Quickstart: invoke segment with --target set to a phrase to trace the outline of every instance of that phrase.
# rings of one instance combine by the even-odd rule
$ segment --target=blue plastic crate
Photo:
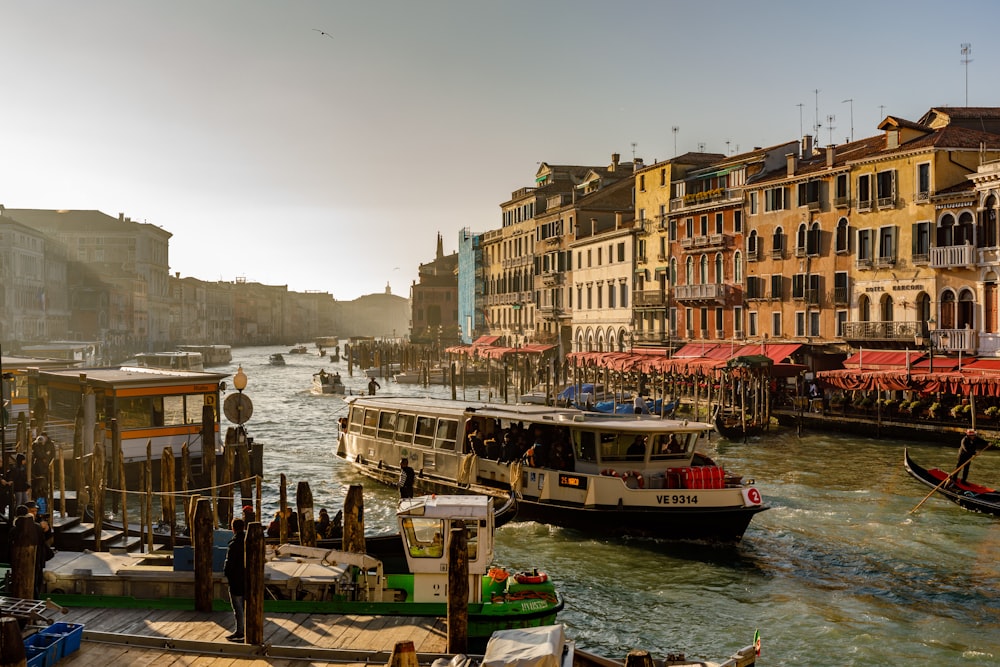
[[[59,658],[65,657],[75,652],[80,649],[84,625],[61,622],[57,622],[44,629],[41,634],[53,636],[58,636],[62,640],[59,644]]]
[[[43,633],[37,633],[29,637],[24,640],[26,657],[36,660],[40,655],[43,660],[39,663],[43,667],[51,667],[56,664],[60,657],[61,641],[63,637],[55,635],[47,635]]]
[[[47,652],[44,650],[34,649],[26,647],[27,667],[46,667],[46,663],[45,660],[47,656]]]

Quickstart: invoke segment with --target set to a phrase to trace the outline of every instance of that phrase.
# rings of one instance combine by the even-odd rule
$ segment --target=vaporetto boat
[[[711,424],[645,415],[609,415],[535,405],[498,405],[424,398],[370,397],[349,398],[350,413],[341,423],[337,455],[369,477],[393,486],[400,477],[400,459],[407,458],[416,472],[417,493],[484,493],[504,496],[513,489],[519,500],[519,518],[611,535],[633,535],[671,540],[739,542],[754,515],[767,508],[758,489],[695,451],[698,440],[712,428]]]

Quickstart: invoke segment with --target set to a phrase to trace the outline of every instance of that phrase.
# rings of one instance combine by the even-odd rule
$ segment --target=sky
[[[607,165],[613,152],[650,163],[692,150],[732,154],[817,134],[821,145],[874,135],[887,114],[915,120],[935,106],[1000,106],[1000,41],[995,39],[1000,2],[976,0],[953,6],[919,0],[715,2],[550,0],[282,0],[89,0],[0,0],[4,55],[0,60],[0,203],[9,208],[94,209],[162,227],[170,232],[170,271],[207,280],[245,280],[327,293],[343,301],[386,290],[408,298],[419,264],[433,260],[439,232],[447,254],[456,250],[461,229],[482,232],[501,227],[500,204],[521,187],[532,186],[539,163]]]

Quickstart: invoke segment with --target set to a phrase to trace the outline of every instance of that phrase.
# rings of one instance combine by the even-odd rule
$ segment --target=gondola
[[[759,436],[764,432],[765,426],[761,424],[750,421],[742,424],[737,414],[728,418],[720,412],[715,416],[715,427],[717,432],[723,437],[729,440],[735,441],[751,437]]]
[[[995,516],[1000,516],[1000,492],[995,489],[976,484],[963,482],[958,479],[942,484],[949,474],[937,468],[925,469],[913,461],[908,454],[908,450],[904,449],[904,465],[906,469],[914,478],[930,487],[934,488],[940,495],[970,511],[991,514]]]

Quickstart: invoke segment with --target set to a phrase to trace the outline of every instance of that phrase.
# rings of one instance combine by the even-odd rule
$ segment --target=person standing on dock
[[[244,557],[245,529],[245,522],[239,518],[234,518],[231,523],[231,528],[234,534],[233,538],[229,542],[223,570],[229,587],[229,594],[236,626],[234,632],[225,638],[233,642],[242,642],[244,638],[245,616],[244,598],[245,590],[245,561]]]
[[[368,395],[372,396],[376,395],[376,389],[382,388],[373,376],[368,383]]]
[[[961,481],[966,484],[970,467],[970,462],[977,452],[986,445],[985,441],[977,436],[976,431],[972,429],[968,429],[960,444],[958,461],[955,476],[961,473]]]
[[[14,505],[18,506],[26,504],[29,499],[29,488],[28,471],[25,462],[26,459],[23,453],[17,454],[15,463],[11,468],[8,475],[8,480],[11,482],[14,495]]]
[[[412,498],[414,493],[415,471],[409,464],[407,458],[400,459],[400,476],[398,481],[398,485],[400,494],[400,498]]]

